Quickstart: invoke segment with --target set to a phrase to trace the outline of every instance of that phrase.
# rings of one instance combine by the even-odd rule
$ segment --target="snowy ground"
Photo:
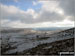
[[[49,35],[47,34],[47,37],[50,37],[48,39],[38,40],[37,39],[37,35],[39,35],[34,33],[32,34],[24,34],[23,32],[23,34],[19,32],[20,33],[16,33],[12,32],[14,33],[2,33],[0,38],[0,42],[2,38],[2,43],[1,41],[2,45],[1,43],[2,47],[4,47],[5,49],[6,45],[8,45],[8,43],[11,47],[15,47],[17,48],[10,49],[4,52],[3,54],[12,54],[18,52],[19,53],[31,48],[35,47],[40,44],[46,43],[50,43],[56,41],[66,39],[73,38],[73,35],[68,36],[70,35],[68,35],[65,39],[65,37],[64,35],[61,39],[61,36],[58,34],[53,35]],[[45,34],[41,34],[40,37],[41,38],[44,36],[46,36]],[[49,48],[51,47],[47,47],[45,48]],[[10,47],[6,47],[8,48]],[[62,34],[62,33],[61,32],[61,34]]]

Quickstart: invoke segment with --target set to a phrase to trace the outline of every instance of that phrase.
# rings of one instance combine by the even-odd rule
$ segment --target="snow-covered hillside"
[[[57,41],[67,39],[74,38],[74,28],[66,30],[59,32],[55,32],[54,34],[54,31],[51,35],[50,33],[49,35],[50,31],[48,32],[36,31],[29,29],[31,30],[27,29],[29,30],[19,30],[19,29],[15,31],[10,30],[12,31],[10,31],[8,30],[4,32],[4,31],[0,34],[1,38],[0,36],[1,46],[2,55],[3,54],[15,54],[22,53],[26,50],[28,50],[37,46],[41,44],[54,42]],[[6,33],[5,34],[5,32],[6,32]]]

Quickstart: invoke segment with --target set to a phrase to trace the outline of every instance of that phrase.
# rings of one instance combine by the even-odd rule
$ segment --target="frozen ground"
[[[72,34],[69,32],[67,34],[66,32],[62,33],[60,31],[59,33],[49,34],[48,33],[43,33],[41,32],[40,34],[39,33],[36,33],[34,32],[34,33],[32,32],[31,33],[29,32],[30,34],[28,34],[26,33],[26,34],[24,34],[25,32],[23,32],[22,31],[18,33],[15,32],[12,32],[12,33],[10,32],[10,33],[1,33],[0,41],[2,40],[1,45],[2,46],[2,50],[4,50],[6,48],[8,49],[2,52],[2,54],[14,54],[14,53],[22,53],[23,51],[33,48],[33,47],[36,47],[37,45],[39,45],[39,44],[44,44],[44,43],[51,43],[51,42],[59,41],[59,40],[64,40],[65,39],[73,38],[73,34]],[[51,46],[50,47],[46,47],[46,48],[51,48]],[[40,39],[40,38],[43,38],[43,39]],[[48,36],[49,38],[47,38]],[[38,40],[39,39],[39,40]]]

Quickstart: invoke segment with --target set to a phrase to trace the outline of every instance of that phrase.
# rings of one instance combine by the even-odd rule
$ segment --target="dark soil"
[[[74,38],[72,38],[70,39],[58,41],[52,43],[48,43],[39,45],[36,47],[26,51],[25,52],[24,54],[28,55],[26,54],[31,55],[57,55],[61,52],[74,52]],[[51,48],[45,49],[44,48],[49,46],[53,46]]]

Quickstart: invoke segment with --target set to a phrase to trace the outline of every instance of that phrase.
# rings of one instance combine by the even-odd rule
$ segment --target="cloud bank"
[[[26,11],[21,9],[20,8],[13,5],[10,5],[8,6],[1,3],[0,5],[1,7],[0,12],[1,12],[0,16],[1,20],[1,26],[16,27],[14,28],[25,27],[73,27],[74,25],[74,14],[75,16],[74,9],[74,3],[75,1],[73,0],[62,0],[64,1],[60,0],[61,1],[55,0],[56,1],[52,0],[54,1],[50,0],[52,1],[40,1],[34,2],[33,0],[33,6],[35,6],[41,3],[42,5],[42,6],[38,12],[35,10],[31,8],[30,8],[27,10]]]

